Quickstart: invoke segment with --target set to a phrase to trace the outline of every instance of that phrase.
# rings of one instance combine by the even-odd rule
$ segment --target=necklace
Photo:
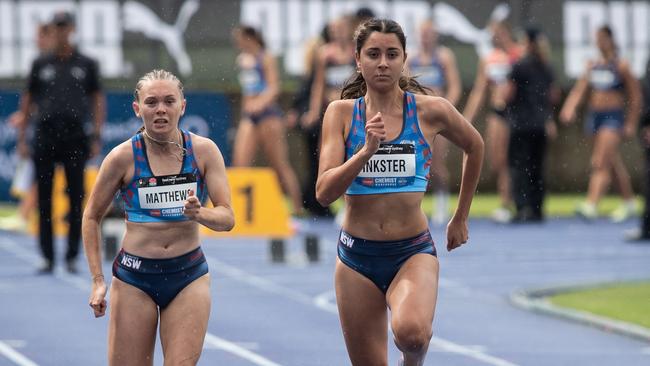
[[[173,141],[165,141],[156,139],[149,135],[146,129],[144,130],[143,131],[143,135],[152,141],[157,143],[160,145],[172,144],[173,145],[180,149],[180,153],[169,152],[173,155],[176,156],[179,161],[182,161],[183,157],[187,154],[187,150],[180,143]],[[179,137],[182,141],[180,130],[177,129]]]

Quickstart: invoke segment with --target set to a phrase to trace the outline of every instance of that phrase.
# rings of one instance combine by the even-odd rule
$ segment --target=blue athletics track
[[[650,278],[650,245],[630,244],[622,242],[622,231],[626,226],[600,221],[590,224],[571,219],[552,219],[541,225],[505,226],[482,220],[470,221],[470,244],[450,253],[444,251],[444,232],[439,228],[433,228],[441,263],[440,288],[432,341],[425,365],[483,366],[650,365],[650,342],[558,318],[527,311],[512,305],[512,293],[537,288]],[[213,307],[200,365],[256,366],[330,366],[349,365],[336,311],[333,289],[333,272],[338,228],[330,221],[312,222],[310,229],[320,237],[319,262],[308,262],[302,238],[297,236],[285,242],[285,263],[272,263],[268,239],[205,239],[203,248],[208,258],[212,279]],[[35,272],[39,259],[35,237],[11,232],[0,232],[0,366],[64,365],[69,366],[106,365],[107,317],[95,319],[87,304],[90,284],[87,268],[75,276],[67,274],[59,267],[53,276],[36,276]],[[391,342],[389,352],[389,365],[397,365],[398,352]],[[158,346],[154,364],[161,365],[161,352]],[[105,261],[104,273],[110,273],[110,263]]]

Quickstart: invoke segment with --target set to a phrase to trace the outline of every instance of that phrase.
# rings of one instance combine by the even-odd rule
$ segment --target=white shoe
[[[595,205],[591,203],[587,202],[581,202],[576,206],[575,213],[578,217],[582,218],[589,221],[593,220],[597,218],[597,210]]]
[[[493,211],[491,216],[494,221],[498,223],[509,223],[512,219],[512,212],[508,209],[504,207],[499,207]]]
[[[636,200],[631,200],[624,202],[620,205],[612,212],[610,216],[610,220],[614,223],[621,223],[635,216],[639,213],[639,208]]]

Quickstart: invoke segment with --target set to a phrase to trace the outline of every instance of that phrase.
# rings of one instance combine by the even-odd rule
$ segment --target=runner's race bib
[[[356,179],[357,183],[367,187],[383,188],[388,187],[400,187],[412,184],[414,182],[416,170],[416,161],[414,144],[381,144],[378,151],[372,156],[358,175]]]
[[[136,185],[141,209],[149,209],[152,216],[170,217],[183,216],[184,202],[189,196],[190,190],[193,190],[196,196],[197,188],[196,176],[190,172],[185,174],[149,177],[139,178]]]

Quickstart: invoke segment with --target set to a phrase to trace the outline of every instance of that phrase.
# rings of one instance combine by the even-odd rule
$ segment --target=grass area
[[[555,305],[585,311],[610,318],[640,325],[650,329],[650,282],[634,282],[615,284],[573,292],[559,294],[548,298]]]
[[[573,216],[576,205],[581,201],[585,199],[585,195],[567,194],[561,195],[549,195],[546,200],[544,209],[547,217],[566,217]],[[492,211],[499,206],[499,200],[497,194],[482,194],[474,197],[470,213],[470,217],[489,217]],[[621,198],[617,196],[606,196],[600,202],[598,209],[600,215],[606,215],[613,211],[621,202]],[[427,194],[422,203],[422,207],[426,214],[430,215],[431,211],[434,206],[433,195]],[[457,196],[452,195],[449,202],[450,210],[455,209],[457,202]],[[342,205],[342,199],[332,205],[336,212]],[[638,198],[639,205],[641,206],[641,200]]]
[[[8,202],[3,202],[1,203],[0,204],[0,217],[3,217],[12,216],[16,214],[16,205],[12,203]]]

